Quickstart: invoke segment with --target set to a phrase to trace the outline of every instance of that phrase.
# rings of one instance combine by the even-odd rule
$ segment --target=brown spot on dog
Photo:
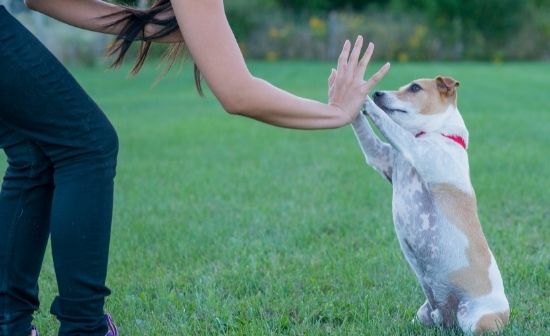
[[[401,101],[406,101],[417,107],[420,114],[431,115],[445,112],[450,105],[456,106],[457,100],[456,90],[459,85],[459,82],[449,77],[439,76],[433,79],[418,79],[403,87],[398,91],[393,92],[396,97]],[[421,90],[415,91],[410,88],[415,84],[420,86]]]
[[[508,323],[509,319],[509,310],[500,313],[496,313],[486,314],[481,317],[477,323],[473,331],[477,335],[488,333],[498,332],[502,330]]]
[[[431,191],[434,197],[436,203],[450,222],[463,232],[468,241],[467,254],[469,265],[451,273],[450,280],[459,288],[463,289],[466,293],[472,297],[477,297],[491,293],[492,287],[489,275],[489,267],[491,262],[491,258],[488,245],[484,235],[478,218],[475,194],[470,195],[449,184],[436,184],[431,187]]]

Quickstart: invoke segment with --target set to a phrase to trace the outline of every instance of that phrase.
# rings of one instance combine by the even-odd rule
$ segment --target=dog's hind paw
[[[434,321],[432,320],[431,313],[432,312],[431,307],[428,301],[426,301],[418,310],[416,314],[416,320],[424,326],[432,326],[434,325]]]
[[[443,317],[439,309],[434,309],[430,314],[431,318],[435,324],[439,326],[440,325],[443,323]]]

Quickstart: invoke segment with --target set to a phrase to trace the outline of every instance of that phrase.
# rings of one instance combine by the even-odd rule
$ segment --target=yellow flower
[[[404,52],[400,52],[398,55],[398,61],[401,62],[406,62],[410,59],[409,58],[408,54]]]
[[[312,16],[309,20],[309,26],[311,30],[315,35],[320,36],[321,36],[325,34],[327,29],[327,25],[325,21],[315,16]]]
[[[274,62],[277,61],[278,57],[278,53],[274,51],[270,51],[266,53],[265,58],[266,60],[270,62]]]
[[[415,27],[415,30],[413,34],[410,38],[409,40],[409,44],[412,49],[416,49],[419,47],[426,36],[428,31],[427,27],[423,25],[419,25]]]
[[[273,38],[277,38],[281,35],[279,31],[276,27],[271,27],[268,32],[269,37]]]

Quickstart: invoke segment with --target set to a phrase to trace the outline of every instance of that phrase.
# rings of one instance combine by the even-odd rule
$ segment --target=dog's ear
[[[450,77],[441,76],[437,76],[435,80],[436,80],[436,84],[439,91],[443,94],[447,96],[452,96],[456,94],[456,90],[460,83],[456,80]]]

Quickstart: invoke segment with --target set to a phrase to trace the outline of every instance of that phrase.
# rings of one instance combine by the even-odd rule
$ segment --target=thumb
[[[334,83],[336,78],[337,72],[334,68],[331,71],[331,73],[329,77],[328,82],[329,86],[332,86]]]
[[[362,87],[362,91],[366,94],[384,77],[389,70],[390,68],[390,63],[386,63],[367,81],[363,83]]]

